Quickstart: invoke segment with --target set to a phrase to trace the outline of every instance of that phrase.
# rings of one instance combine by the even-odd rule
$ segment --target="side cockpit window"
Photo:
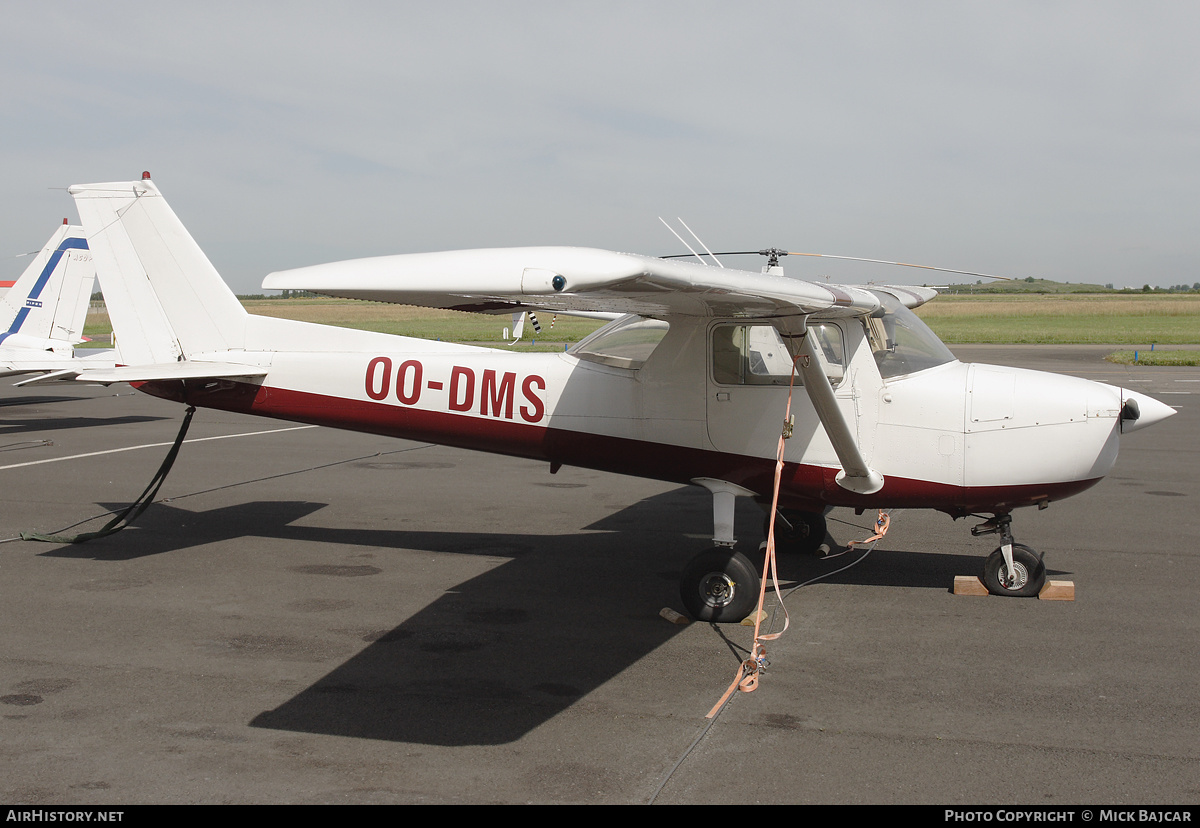
[[[727,385],[788,385],[791,378],[793,362],[800,349],[800,337],[785,333],[769,323],[722,323],[713,327],[711,337],[712,376],[715,383]],[[808,326],[808,336],[812,337],[814,351],[824,367],[832,385],[836,387],[843,380],[845,363],[844,343],[841,329],[834,323],[813,323]],[[795,384],[803,384],[798,373]]]

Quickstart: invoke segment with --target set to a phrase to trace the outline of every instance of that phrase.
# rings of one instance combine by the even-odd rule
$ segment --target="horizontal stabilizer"
[[[253,379],[265,376],[269,372],[266,368],[244,364],[190,361],[116,367],[109,369],[83,370],[75,380],[106,385],[122,382],[146,382],[180,380],[224,379]]]
[[[40,363],[29,360],[18,366],[18,370],[0,371],[0,376],[28,373],[40,373],[40,375],[28,378],[15,383],[13,387],[19,387],[73,380],[86,370],[111,370],[117,363],[117,351],[112,349],[89,351],[76,351],[76,355],[85,352],[87,356],[59,357],[49,353]]]
[[[81,369],[75,368],[68,368],[49,372],[13,383],[13,387],[22,387],[31,385],[46,384],[61,381],[74,379],[81,373]]]
[[[115,350],[74,351],[75,354],[50,351],[33,351],[17,349],[0,349],[0,377],[28,374],[43,374],[52,373],[57,376],[63,376],[89,369],[111,368],[117,363]],[[17,385],[33,384],[33,378]]]

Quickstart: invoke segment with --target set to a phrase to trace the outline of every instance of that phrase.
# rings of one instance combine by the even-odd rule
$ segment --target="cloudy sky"
[[[64,189],[74,183],[136,179],[145,168],[235,291],[255,293],[267,272],[345,258],[457,248],[549,244],[586,245],[655,255],[686,252],[657,219],[681,216],[714,250],[766,247],[917,262],[1011,276],[1133,285],[1200,281],[1200,56],[1200,5],[1193,2],[615,2],[444,2],[238,3],[206,2],[6,3],[0,38],[3,176],[0,191],[0,278],[11,278],[26,261],[12,256],[36,248],[74,207]],[[922,283],[937,278],[923,272],[794,258],[785,262],[792,276]]]

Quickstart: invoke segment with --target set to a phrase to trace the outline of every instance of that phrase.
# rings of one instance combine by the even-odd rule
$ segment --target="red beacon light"
[[[143,171],[142,176],[142,180],[149,180],[151,179],[151,175],[149,171]]]

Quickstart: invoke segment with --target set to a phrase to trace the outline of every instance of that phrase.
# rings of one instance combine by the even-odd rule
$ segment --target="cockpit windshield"
[[[883,291],[873,290],[872,292],[881,302],[881,309],[864,319],[868,340],[882,377],[888,379],[909,374],[955,361],[955,357],[925,323],[895,297]]]

